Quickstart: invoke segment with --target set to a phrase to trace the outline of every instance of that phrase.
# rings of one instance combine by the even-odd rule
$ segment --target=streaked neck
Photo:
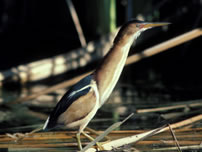
[[[128,54],[128,53],[133,42],[133,38],[130,38],[128,42],[123,45],[120,45],[124,43],[114,44],[113,46],[103,60],[101,64],[97,69],[95,72],[95,75],[97,83],[100,96],[100,105],[101,107],[108,98],[112,92],[120,76],[126,61]]]

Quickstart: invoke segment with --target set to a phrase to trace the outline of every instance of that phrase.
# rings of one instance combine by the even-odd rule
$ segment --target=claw
[[[81,132],[83,135],[91,141],[94,141],[94,138],[84,132]],[[99,150],[105,150],[102,145],[102,143],[98,142],[96,142],[96,144]]]
[[[15,134],[6,133],[7,136],[11,138],[15,139],[15,142],[18,142],[22,140],[26,137],[27,137],[28,134],[26,133],[27,134],[19,133],[13,133]]]

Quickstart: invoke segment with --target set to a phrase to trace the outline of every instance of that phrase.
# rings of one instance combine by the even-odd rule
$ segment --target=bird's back
[[[49,129],[53,128],[58,125],[58,119],[64,112],[68,110],[68,109],[74,102],[75,101],[79,98],[85,95],[89,92],[91,87],[88,85],[90,84],[93,77],[92,75],[89,75],[87,76],[78,82],[67,91],[57,104],[51,113],[46,122],[43,128],[44,129]],[[85,87],[88,86],[90,87]]]

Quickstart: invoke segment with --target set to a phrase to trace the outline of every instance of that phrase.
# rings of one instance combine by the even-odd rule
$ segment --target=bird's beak
[[[144,23],[143,29],[144,28],[150,28],[154,27],[163,26],[171,24],[172,23],[163,22],[161,23]]]

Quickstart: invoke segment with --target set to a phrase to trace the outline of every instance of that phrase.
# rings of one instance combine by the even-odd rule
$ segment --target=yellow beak
[[[172,23],[163,22],[161,23],[144,23],[146,24],[142,27],[145,28],[150,28],[154,27],[163,26],[171,24]]]

